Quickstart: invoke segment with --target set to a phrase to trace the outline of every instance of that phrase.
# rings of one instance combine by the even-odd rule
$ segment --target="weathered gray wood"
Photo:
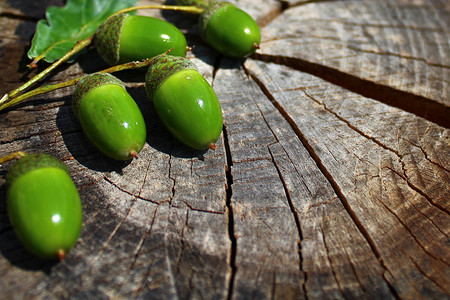
[[[421,147],[420,133],[431,136],[427,144],[431,153],[437,148],[448,154],[449,149],[442,134],[446,134],[446,130],[412,115],[405,116],[406,113],[369,99],[364,98],[305,74],[299,73],[292,74],[284,67],[247,61],[246,66],[264,88],[282,113],[287,115],[299,137],[308,148],[328,180],[337,192],[340,199],[386,269],[386,276],[401,297],[414,298],[425,292],[432,297],[448,293],[449,254],[447,250],[448,234],[448,200],[450,194],[448,188],[448,157],[435,163],[428,160],[423,152],[413,150]],[[429,196],[436,188],[440,193]],[[372,117],[377,117],[377,122],[371,122]],[[421,164],[421,171],[418,170],[417,164]]]
[[[261,45],[262,58],[269,59],[265,56],[277,57],[278,61],[287,61],[296,62],[299,68],[326,78],[330,81],[375,98],[449,127],[449,88],[448,83],[449,73],[449,29],[450,11],[448,1],[419,1],[414,5],[410,5],[409,1],[384,1],[315,1],[287,9],[275,20],[263,29],[264,41]]]
[[[220,100],[224,116],[224,130],[214,151],[192,151],[174,140],[160,122],[142,87],[143,74],[129,72],[119,73],[146,118],[148,133],[147,143],[138,159],[125,163],[112,161],[97,152],[84,135],[70,105],[72,88],[56,91],[0,113],[0,156],[19,150],[51,153],[67,163],[82,199],[84,223],[80,240],[64,262],[52,263],[37,260],[25,251],[13,233],[6,214],[4,177],[11,163],[0,166],[0,286],[3,299],[39,298],[247,299],[442,299],[450,297],[449,239],[450,157],[449,132],[444,113],[448,111],[448,3],[444,1],[303,1],[248,0],[233,2],[247,11],[263,26],[262,47],[255,56],[244,61],[223,58],[200,40],[195,19],[178,13],[147,10],[138,13],[169,20],[181,28],[195,48],[188,55],[215,90]],[[37,6],[29,1],[0,1],[0,64],[1,94],[16,87],[27,78],[25,56],[36,22],[49,4],[62,5],[62,1],[53,0]],[[107,65],[91,50],[75,64],[61,68],[46,82],[58,82],[101,69]],[[142,4],[173,2],[144,0]],[[405,106],[406,101],[414,101],[414,107]],[[420,113],[420,108],[436,114]]]

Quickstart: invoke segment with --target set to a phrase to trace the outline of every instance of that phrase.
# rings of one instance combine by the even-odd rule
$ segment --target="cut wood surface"
[[[142,111],[147,125],[147,142],[138,158],[128,162],[115,162],[99,153],[85,136],[71,108],[72,87],[41,95],[0,113],[0,157],[16,151],[49,153],[61,159],[68,167],[81,196],[83,209],[83,229],[77,244],[63,262],[41,261],[27,252],[16,237],[8,219],[4,178],[12,162],[0,165],[0,291],[2,299],[87,299],[450,299],[450,109],[449,86],[450,64],[450,2],[437,0],[313,1],[240,0],[232,2],[253,16],[261,26],[262,44],[256,54],[246,59],[231,59],[219,55],[201,40],[194,17],[174,12],[147,10],[138,13],[166,19],[182,29],[194,50],[187,54],[214,89],[220,101],[224,119],[223,131],[214,150],[193,151],[172,138],[159,119],[142,86],[144,73],[127,71],[118,73]],[[63,0],[35,1],[0,0],[0,63],[1,95],[19,86],[36,73],[25,68],[29,61],[26,55],[37,23],[49,5],[65,5]],[[43,84],[56,83],[104,69],[106,65],[92,48],[73,63],[60,67]],[[166,1],[140,1],[139,4],[162,3]],[[39,71],[47,66],[39,63]]]

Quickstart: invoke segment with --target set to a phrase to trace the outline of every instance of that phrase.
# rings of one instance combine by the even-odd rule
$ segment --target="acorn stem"
[[[4,95],[0,100],[0,110],[9,106],[13,104],[9,104],[9,102],[14,102],[13,100],[18,99],[19,95],[32,86],[32,85],[41,80],[45,77],[52,71],[75,54],[77,53],[86,47],[92,42],[93,36],[91,36],[83,40],[78,41],[73,48],[62,57],[44,70],[35,76],[27,82],[18,88]],[[30,64],[36,64],[39,59],[37,58]]]
[[[2,157],[0,157],[0,164],[14,159],[19,159],[27,155],[25,152],[21,151],[18,151]]]
[[[42,72],[35,76],[23,85],[9,93],[9,96],[12,98],[16,96],[25,90],[38,81],[42,79],[46,76],[52,71],[75,54],[88,46],[92,42],[93,36],[91,36],[83,40],[78,41],[73,48],[69,51],[62,57],[44,70]]]
[[[0,100],[0,111],[17,104],[31,97],[42,94],[47,93],[59,89],[71,86],[77,84],[78,82],[84,76],[81,76],[76,78],[63,82],[57,84],[47,85],[37,88],[22,94],[12,99],[8,99],[9,101],[5,103]],[[145,60],[134,62],[129,62],[124,64],[118,65],[99,71],[101,73],[112,73],[124,70],[135,69],[140,68],[146,66],[150,63],[150,59],[145,59]]]
[[[125,13],[138,10],[145,9],[152,9],[169,10],[180,11],[192,13],[196,14],[200,14],[205,10],[202,8],[200,8],[196,6],[190,6],[168,5],[143,5],[141,6],[136,6],[123,9],[111,15],[109,18],[118,14]]]
[[[63,249],[59,249],[57,253],[57,255],[60,261],[63,261],[66,257],[66,251]]]

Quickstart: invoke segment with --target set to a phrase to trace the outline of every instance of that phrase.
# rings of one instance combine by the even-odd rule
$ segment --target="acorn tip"
[[[260,45],[255,43],[254,42],[253,48],[256,49],[260,49]]]
[[[30,69],[36,69],[37,67],[37,65],[34,61],[29,64],[26,66]]]
[[[131,151],[133,152],[130,152],[131,157],[136,158],[137,160],[138,156],[138,155],[136,151]]]
[[[60,261],[63,261],[66,257],[66,253],[64,249],[59,249],[57,253],[57,255]]]
[[[209,144],[209,148],[213,150],[216,150],[216,145],[215,144],[211,144],[210,146]]]

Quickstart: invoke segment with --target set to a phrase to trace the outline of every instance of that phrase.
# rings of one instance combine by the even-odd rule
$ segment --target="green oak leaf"
[[[33,59],[39,57],[50,63],[54,62],[63,56],[80,40],[85,39],[92,35],[105,19],[114,13],[122,9],[133,6],[139,0],[68,0],[64,7],[50,6],[46,12],[46,19],[42,19],[37,23],[36,32],[33,38],[31,47],[28,53],[28,58]]]

